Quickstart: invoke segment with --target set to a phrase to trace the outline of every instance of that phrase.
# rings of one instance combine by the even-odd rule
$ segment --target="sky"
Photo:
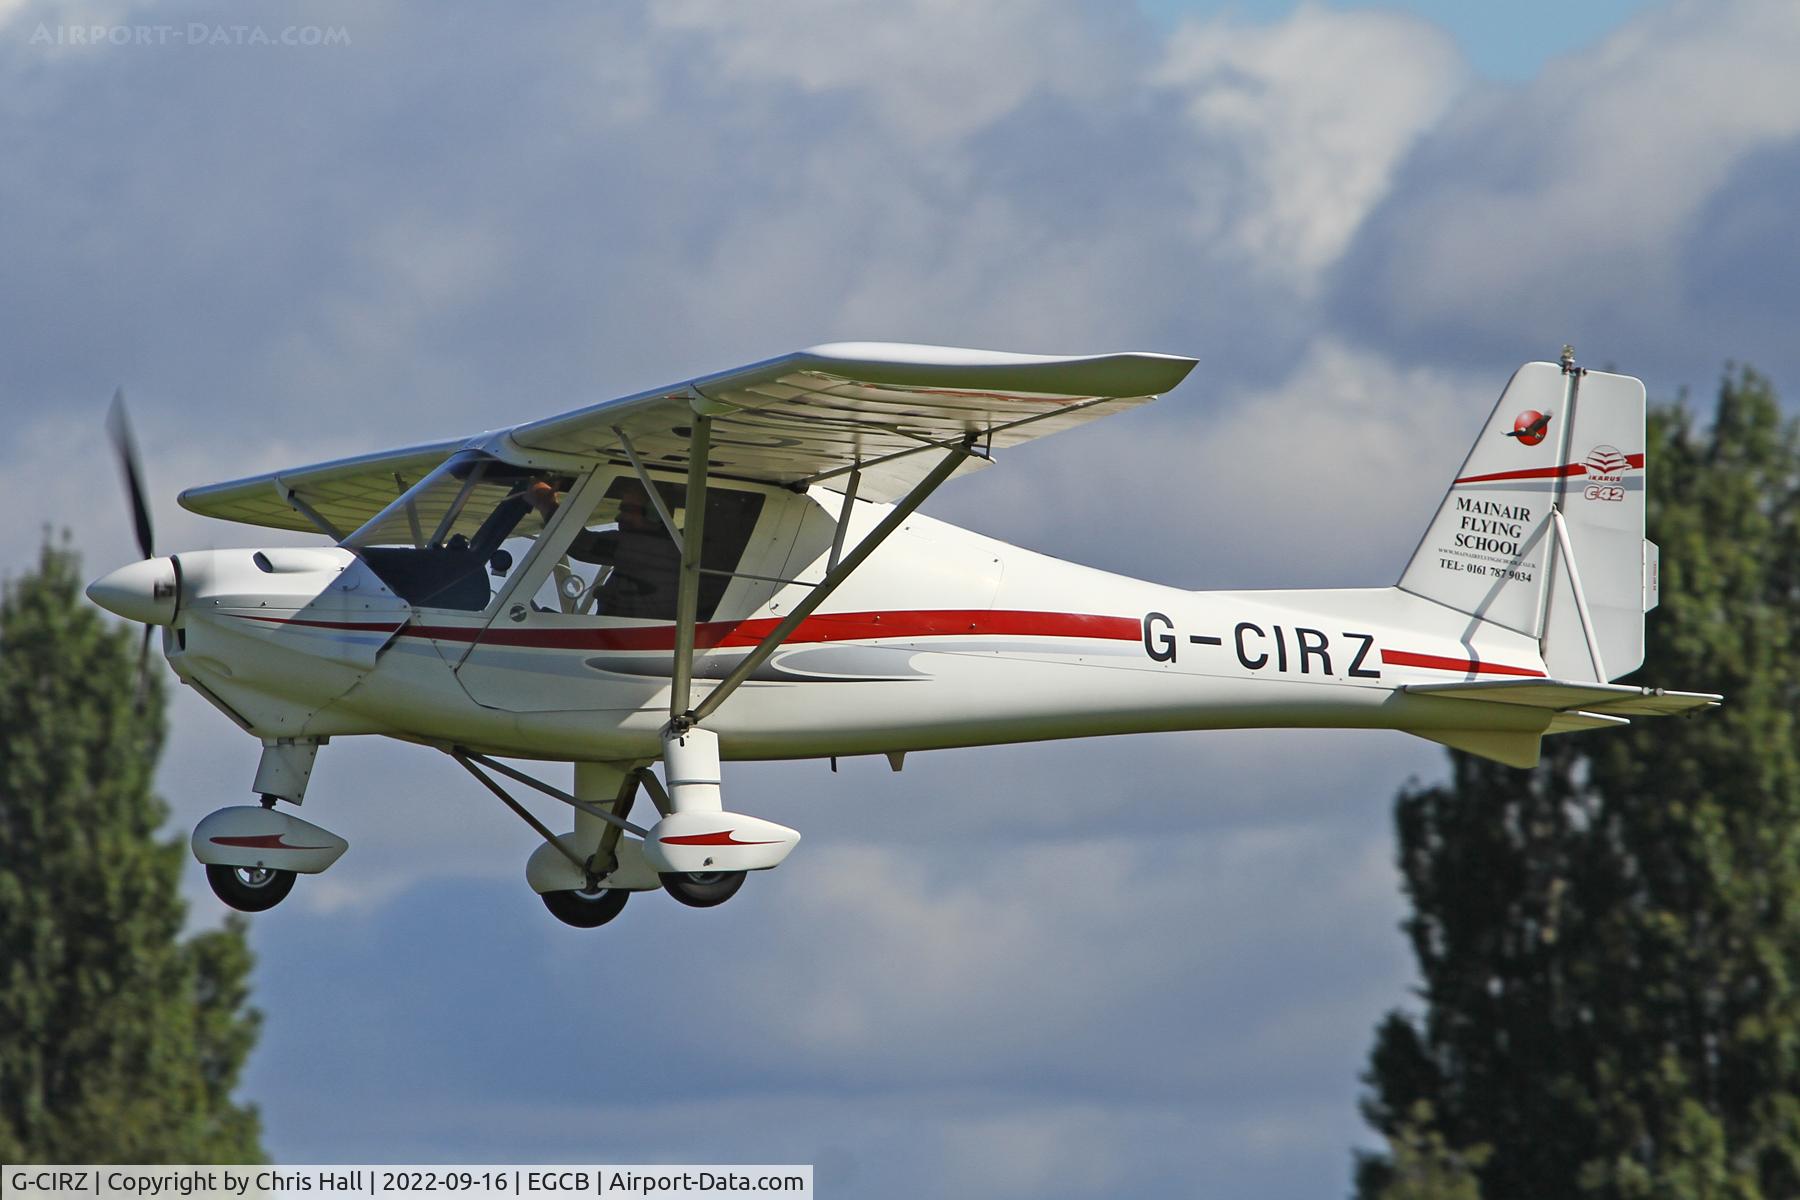
[[[262,5],[0,2],[0,408],[10,434],[0,446],[0,574],[27,570],[47,527],[68,528],[95,576],[136,556],[102,426],[108,396],[128,389],[164,551],[295,541],[186,515],[173,498],[189,485],[499,426],[830,340],[905,340],[1045,353],[1148,349],[1197,357],[1189,381],[1159,403],[1026,448],[938,494],[926,512],[1040,551],[1188,588],[1391,584],[1510,371],[1573,342],[1583,362],[1642,376],[1654,398],[1707,397],[1730,360],[1800,389],[1800,345],[1791,336],[1800,268],[1800,8],[1754,3],[1441,5],[899,0],[549,4],[506,16],[426,3]],[[432,751],[347,738],[322,751],[302,815],[347,837],[350,853],[252,926],[264,1033],[244,1083],[281,1161],[814,1162],[821,1195],[1319,1197],[1348,1191],[1363,1062],[1380,1018],[1414,1001],[1390,819],[1396,789],[1443,773],[1441,750],[1394,733],[1287,732],[1170,735],[913,755],[897,775],[880,759],[730,767],[732,806],[801,829],[801,848],[715,911],[642,895],[608,928],[578,932],[552,921],[522,879],[534,836]],[[247,800],[258,748],[194,695],[177,693],[160,784],[181,837],[207,811]],[[198,923],[222,913],[193,866],[186,885]]]

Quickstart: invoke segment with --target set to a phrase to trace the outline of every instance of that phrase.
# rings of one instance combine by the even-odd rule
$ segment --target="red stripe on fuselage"
[[[1384,665],[1407,666],[1467,673],[1538,677],[1545,677],[1545,671],[1483,661],[1472,658],[1456,658],[1394,650],[1382,649],[1381,658]]]
[[[264,617],[251,614],[232,613],[226,614],[242,619],[272,624],[290,625],[368,633],[391,633],[405,625],[404,621],[389,622],[372,624],[368,623],[327,621],[299,618]]]
[[[971,635],[1017,635],[1136,641],[1143,635],[1137,619],[1063,613],[978,610],[922,610],[820,614],[803,620],[786,642],[796,644]],[[566,629],[474,629],[458,627],[414,627],[407,634],[504,646],[653,651],[674,649],[675,631],[673,624],[641,627]],[[782,622],[774,617],[732,622],[706,622],[695,627],[696,649],[754,647]]]
[[[1135,641],[1142,637],[1142,624],[1135,618],[1052,612],[992,610],[904,610],[900,611],[816,614],[802,621],[786,644],[981,635],[1030,636]],[[599,650],[673,650],[675,641],[675,625],[522,629],[496,626],[409,625],[400,636],[517,647]],[[781,623],[779,617],[702,623],[695,630],[696,649],[755,646]],[[249,616],[244,619],[365,632],[391,632],[394,626]]]

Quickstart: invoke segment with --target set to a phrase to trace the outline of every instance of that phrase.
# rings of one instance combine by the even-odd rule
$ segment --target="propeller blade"
[[[126,409],[123,391],[121,387],[115,392],[107,420],[108,432],[121,465],[133,514],[139,548],[144,559],[154,557],[154,540],[149,510],[142,481],[143,477],[140,460]]]
[[[150,645],[154,627],[146,623],[141,641],[135,692],[135,707],[141,713],[145,704],[149,678],[149,657]]]

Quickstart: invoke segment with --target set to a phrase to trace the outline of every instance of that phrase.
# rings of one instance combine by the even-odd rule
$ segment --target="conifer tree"
[[[186,854],[182,841],[157,838],[167,810],[150,788],[164,733],[162,690],[155,679],[138,688],[136,630],[108,626],[80,591],[78,561],[70,549],[46,543],[35,571],[7,584],[0,602],[0,1159],[9,1162],[241,1162],[261,1159],[257,1111],[232,1100],[240,1070],[256,1037],[259,1015],[246,1007],[251,960],[240,924],[183,938],[185,907],[176,890]]]
[[[1546,739],[1542,765],[1525,773],[1455,753],[1448,784],[1405,789],[1396,803],[1400,861],[1413,912],[1406,925],[1422,975],[1422,1015],[1391,1014],[1379,1028],[1366,1077],[1365,1116],[1388,1139],[1389,1153],[1362,1157],[1357,1172],[1358,1197],[1733,1197],[1800,1197],[1800,750],[1795,741],[1800,681],[1800,441],[1765,380],[1746,369],[1727,375],[1711,429],[1700,430],[1684,405],[1653,409],[1648,449],[1650,537],[1662,546],[1661,608],[1649,615],[1644,683],[1725,693],[1724,708],[1621,730]],[[1419,1147],[1453,1167],[1435,1190],[1419,1188]]]

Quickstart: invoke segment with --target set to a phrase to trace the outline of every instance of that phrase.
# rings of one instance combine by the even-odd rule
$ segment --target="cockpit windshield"
[[[451,458],[346,539],[342,545],[358,554],[395,594],[415,605],[475,611],[486,608],[497,580],[504,578],[514,566],[515,553],[503,544],[518,537],[535,538],[545,522],[525,519],[533,510],[532,487],[543,483],[560,492],[572,485],[568,476],[510,465],[474,452]]]

